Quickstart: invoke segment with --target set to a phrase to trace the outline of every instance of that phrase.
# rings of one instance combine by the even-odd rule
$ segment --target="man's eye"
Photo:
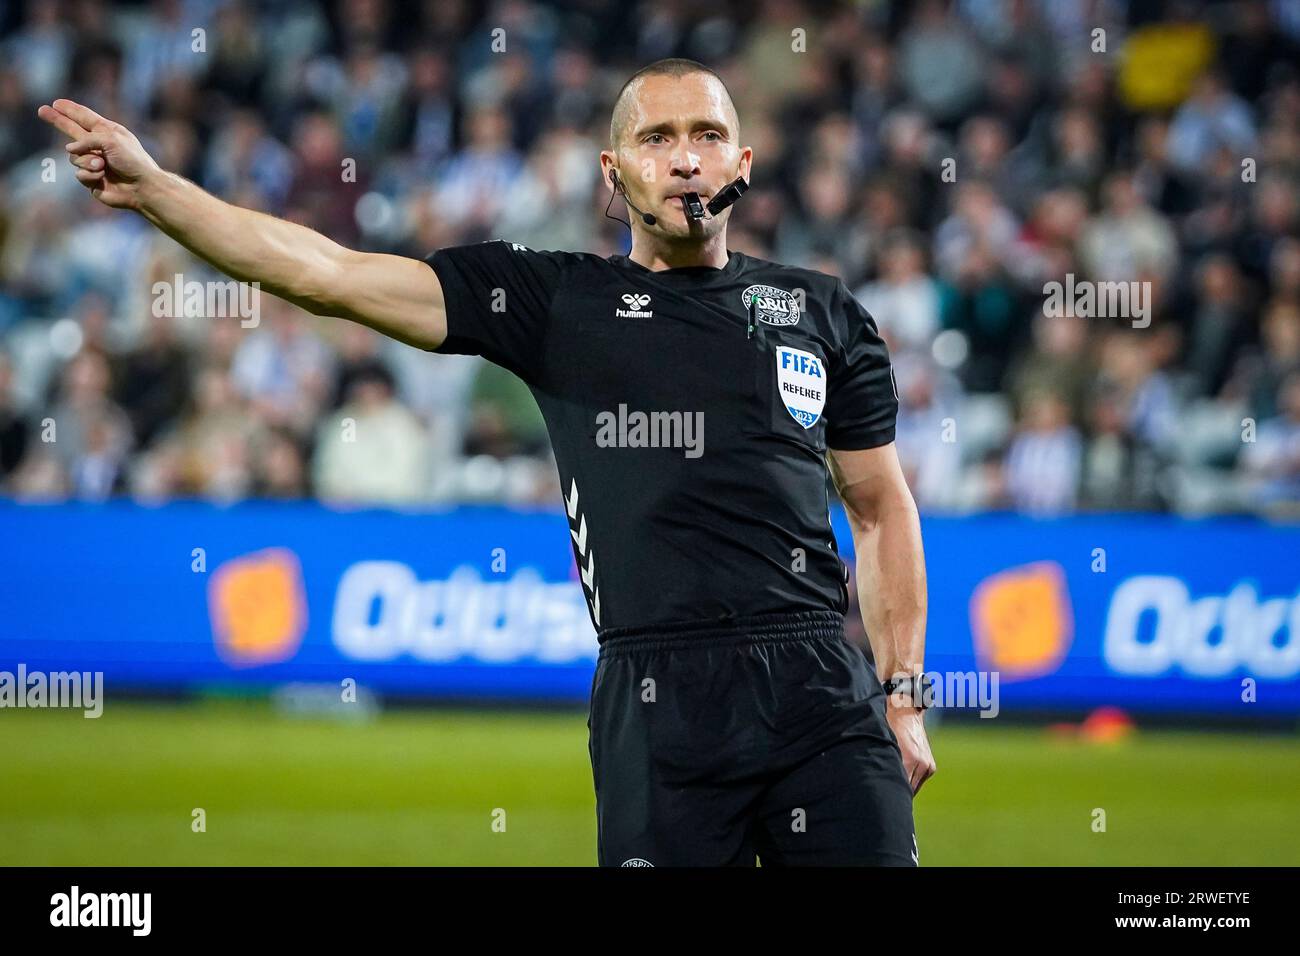
[[[704,135],[706,139],[711,139],[714,141],[719,141],[722,139],[721,134],[716,131],[707,131]]]
[[[651,134],[647,137],[646,141],[652,143],[656,143],[663,140],[662,134],[656,134]]]

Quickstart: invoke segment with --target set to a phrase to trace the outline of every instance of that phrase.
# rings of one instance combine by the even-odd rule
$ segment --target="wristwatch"
[[[928,692],[933,685],[932,681],[928,680],[925,674],[896,676],[883,682],[882,686],[887,696],[892,697],[902,696],[911,700],[913,708],[924,710],[930,707]]]

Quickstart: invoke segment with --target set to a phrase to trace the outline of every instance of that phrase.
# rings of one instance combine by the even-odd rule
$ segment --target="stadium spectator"
[[[1087,423],[1091,436],[1084,451],[1080,495],[1082,504],[1092,510],[1132,510],[1150,506],[1141,470],[1142,452],[1134,436],[1129,430],[1124,399],[1119,388],[1111,384],[1101,384],[1096,387],[1087,410]]]
[[[233,357],[230,370],[233,383],[260,419],[272,425],[287,427],[299,434],[310,434],[327,398],[335,360],[334,353],[308,325],[310,318],[272,297],[266,296],[259,300],[266,314],[260,317],[259,326],[242,337]],[[238,322],[232,317],[215,321]]]
[[[282,428],[273,428],[262,434],[255,450],[254,480],[253,493],[259,497],[284,500],[295,500],[307,497],[309,493],[307,469],[303,452],[299,442],[291,432]]]
[[[73,493],[79,497],[102,499],[118,489],[121,470],[133,442],[133,435],[128,416],[110,397],[111,373],[106,355],[96,350],[83,350],[68,363],[59,380],[59,397],[49,417],[52,423],[50,445],[64,472],[70,477]]]
[[[1293,515],[1297,515],[1296,503],[1300,501],[1300,373],[1292,373],[1283,382],[1276,401],[1280,412],[1277,416],[1260,423],[1256,440],[1247,444],[1243,456],[1247,474],[1256,484],[1255,492],[1267,508],[1285,509]]]
[[[142,447],[147,447],[185,401],[192,386],[189,368],[190,354],[178,337],[174,319],[164,315],[151,317],[144,342],[120,356],[113,364],[113,398],[126,412],[136,439]]]
[[[31,438],[30,427],[25,417],[19,410],[14,397],[12,363],[7,355],[0,353],[0,490],[4,489],[8,479],[15,471],[23,458]]]
[[[228,123],[218,131],[212,146],[207,152],[201,184],[207,189],[223,197],[241,196],[254,203],[255,207],[270,212],[283,210],[293,179],[293,157],[289,150],[267,132],[260,117],[252,109],[241,109],[232,113]]]
[[[13,165],[26,158],[45,141],[43,131],[34,124],[28,100],[25,96],[21,78],[17,70],[9,66],[0,67],[0,170]],[[39,125],[39,117],[34,120]]]
[[[1052,389],[1065,401],[1072,423],[1083,424],[1086,403],[1095,381],[1097,370],[1089,349],[1088,320],[1072,315],[1046,315],[1041,312],[1033,318],[1033,342],[1031,348],[1018,359],[1008,373],[1007,390],[1019,413],[1023,413],[1030,397]]]
[[[896,376],[901,371],[898,414],[895,440],[901,465],[920,507],[946,509],[958,507],[962,461],[956,417],[962,396],[958,383],[935,366],[929,356],[903,352],[895,361]]]
[[[522,171],[522,160],[511,144],[510,122],[505,112],[494,108],[480,108],[467,118],[468,133],[466,146],[451,159],[438,179],[436,190],[437,209],[439,214],[477,238],[486,238],[497,217],[504,211],[504,198]]]
[[[1032,515],[1048,516],[1066,513],[1074,508],[1078,493],[1082,447],[1079,432],[1069,423],[1067,406],[1059,396],[1049,391],[1034,393],[1027,398],[1020,431],[1008,450],[1005,464],[1006,486],[1011,503],[1016,509]]]
[[[1172,229],[1166,220],[1151,208],[1138,190],[1135,175],[1127,171],[1111,174],[1104,186],[1105,202],[1104,211],[1085,228],[1080,240],[1080,257],[1090,277],[1102,282],[1131,281],[1137,274],[1150,272],[1162,278],[1169,276],[1177,262],[1177,243]]]
[[[72,68],[72,57],[77,37],[64,18],[65,6],[60,0],[50,0],[50,2],[26,4],[27,21],[0,44],[0,62],[13,65],[29,98],[42,100],[63,94]]]
[[[1226,380],[1234,356],[1239,354],[1250,338],[1252,314],[1249,310],[1242,278],[1231,258],[1225,255],[1213,255],[1203,260],[1198,270],[1198,306],[1188,331],[1185,365],[1192,378],[1196,395],[1218,395]]]
[[[356,163],[355,157],[346,157],[338,125],[327,112],[317,111],[303,116],[296,125],[294,140],[295,174],[286,201],[287,218],[324,232],[345,245],[356,245],[359,233],[353,210],[357,196],[364,192],[368,184],[367,167]]]
[[[966,110],[975,105],[983,89],[983,52],[968,30],[963,28],[946,4],[936,0],[923,0],[917,5],[912,24],[899,39],[899,68],[903,83],[910,98],[921,106],[937,123],[955,126]]]
[[[412,504],[426,498],[429,492],[428,439],[417,417],[395,400],[393,377],[381,363],[374,363],[367,370],[354,372],[346,403],[333,415],[323,421],[317,431],[313,466],[314,486],[323,500],[344,503]]]
[[[921,238],[912,232],[900,231],[886,238],[881,254],[880,279],[860,287],[855,296],[875,319],[893,354],[903,351],[929,353],[930,345],[940,326],[940,298],[937,284],[925,271],[925,253]]]
[[[1173,164],[1186,173],[1200,173],[1213,153],[1226,148],[1235,156],[1249,155],[1255,144],[1256,133],[1250,110],[1246,103],[1225,88],[1222,77],[1214,70],[1209,70],[1198,79],[1193,95],[1177,110],[1169,131],[1169,156]]]
[[[248,495],[252,485],[249,444],[266,427],[249,413],[249,408],[236,389],[226,368],[214,364],[201,369],[197,375],[188,413],[155,443],[155,454],[146,461],[152,469],[140,476],[141,490],[148,496],[200,496],[225,501],[237,500]]]
[[[1275,401],[1284,379],[1300,370],[1300,300],[1275,299],[1265,310],[1261,333],[1262,345],[1244,352],[1230,385],[1225,391],[1225,397],[1244,400],[1251,416],[1258,420],[1269,419],[1279,412]]]

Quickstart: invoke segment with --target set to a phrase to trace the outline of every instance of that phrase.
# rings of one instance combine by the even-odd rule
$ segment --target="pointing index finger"
[[[104,118],[88,107],[67,99],[57,99],[52,102],[54,108],[69,117],[87,131],[92,131],[106,123]]]
[[[74,139],[80,139],[88,132],[68,116],[53,107],[43,104],[38,110],[38,115],[41,119],[55,127],[68,136]]]

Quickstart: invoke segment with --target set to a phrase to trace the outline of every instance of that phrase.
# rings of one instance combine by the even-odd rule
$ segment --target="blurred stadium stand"
[[[314,498],[409,505],[462,500],[554,504],[558,490],[544,430],[527,389],[481,360],[421,353],[340,321],[318,320],[265,296],[257,329],[232,318],[157,318],[150,312],[153,283],[217,277],[137,217],[100,208],[74,180],[56,135],[36,119],[37,105],[67,95],[134,129],[159,162],[233,202],[305,223],[348,245],[421,257],[439,247],[502,237],[538,248],[625,252],[627,230],[601,215],[608,197],[597,170],[614,92],[635,68],[661,56],[690,56],[716,67],[729,82],[756,157],[752,190],[731,219],[732,248],[840,275],[875,315],[894,352],[901,398],[899,448],[922,509],[934,513],[1006,508],[1039,514],[1116,510],[1300,514],[1300,2],[971,0],[844,4],[769,2],[397,2],[0,0],[0,494],[21,500]],[[1069,274],[1097,281],[1143,279],[1153,289],[1152,324],[1044,315],[1044,284]],[[325,440],[348,418],[366,422],[355,445]],[[956,182],[942,180],[943,160],[956,159]],[[806,52],[791,51],[795,29],[806,30]],[[493,29],[504,29],[506,52],[492,52]],[[355,183],[339,175],[345,159],[356,160]],[[1093,51],[1095,29],[1105,30],[1106,53]],[[41,441],[52,417],[59,441]]]

